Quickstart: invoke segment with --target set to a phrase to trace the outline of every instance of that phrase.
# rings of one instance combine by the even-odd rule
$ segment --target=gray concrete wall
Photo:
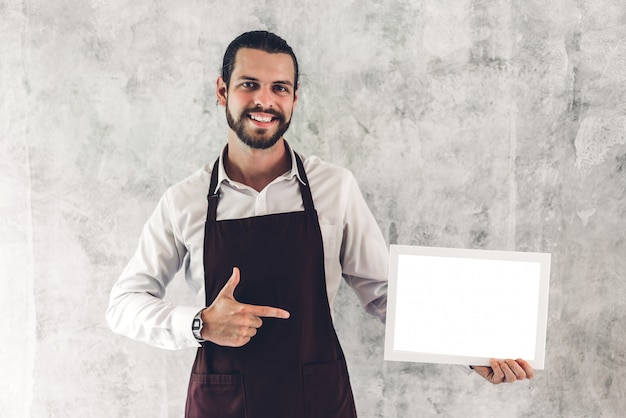
[[[626,4],[621,0],[533,0],[239,1],[3,0],[0,9],[0,417],[181,417],[192,351],[166,352],[113,335],[103,321],[109,290],[135,248],[140,229],[164,189],[214,158],[226,140],[223,110],[215,105],[214,86],[225,45],[242,31],[260,28],[275,31],[290,41],[300,59],[303,75],[298,109],[287,137],[299,151],[319,156],[352,169],[388,243],[549,252],[553,255],[546,366],[534,381],[494,387],[451,366],[382,362],[384,326],[363,313],[350,289],[342,289],[337,306],[337,326],[349,363],[361,417],[618,417],[626,411],[626,322],[626,197]],[[176,302],[188,296],[180,283],[174,283],[167,296]]]

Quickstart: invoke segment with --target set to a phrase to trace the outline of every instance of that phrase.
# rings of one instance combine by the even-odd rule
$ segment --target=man
[[[112,290],[107,319],[113,331],[164,348],[199,347],[191,374],[186,409],[186,417],[356,417],[345,360],[332,324],[331,310],[342,277],[355,290],[366,310],[384,320],[386,303],[387,246],[350,172],[314,157],[302,158],[290,148],[284,137],[298,99],[298,65],[294,53],[284,40],[263,30],[241,34],[227,48],[215,91],[220,105],[224,106],[229,127],[228,141],[218,160],[167,190],[143,230],[137,252]],[[474,367],[479,374],[494,383],[532,378],[534,370],[523,360],[492,361],[492,367]],[[166,287],[178,269],[183,268],[187,282],[196,293],[205,294],[205,306],[175,306],[162,300]]]

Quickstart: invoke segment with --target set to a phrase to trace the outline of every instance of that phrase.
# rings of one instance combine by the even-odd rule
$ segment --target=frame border
[[[535,359],[525,359],[534,369],[543,370],[545,365],[545,355],[546,341],[551,253],[504,251],[434,247],[399,245],[390,245],[390,255],[387,302],[387,315],[385,329],[385,338],[384,361],[391,361],[475,365],[489,365],[489,358],[482,357],[394,350],[393,344],[395,333],[398,264],[399,255],[410,255],[508,261],[535,262],[540,264],[540,278],[538,299],[538,311],[536,329]]]

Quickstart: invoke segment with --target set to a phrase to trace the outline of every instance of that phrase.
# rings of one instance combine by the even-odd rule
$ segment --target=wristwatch
[[[194,318],[192,322],[192,331],[194,336],[199,342],[204,341],[201,336],[201,331],[203,326],[203,322],[201,316],[202,311],[200,311]]]

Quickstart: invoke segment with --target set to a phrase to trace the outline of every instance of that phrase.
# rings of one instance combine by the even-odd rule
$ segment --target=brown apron
[[[241,219],[216,221],[216,211],[219,197],[216,193],[218,162],[214,166],[211,181],[204,242],[204,264],[207,307],[214,300],[231,275],[233,267],[239,267],[242,279],[235,291],[235,299],[242,303],[279,307],[290,312],[290,319],[263,318],[263,324],[248,344],[237,348],[219,346],[207,341],[198,349],[189,384],[186,409],[186,418],[354,418],[356,413],[345,360],[332,323],[326,288],[322,237],[307,178],[300,157],[296,155],[296,163],[303,182],[299,182],[305,211],[276,214]]]

